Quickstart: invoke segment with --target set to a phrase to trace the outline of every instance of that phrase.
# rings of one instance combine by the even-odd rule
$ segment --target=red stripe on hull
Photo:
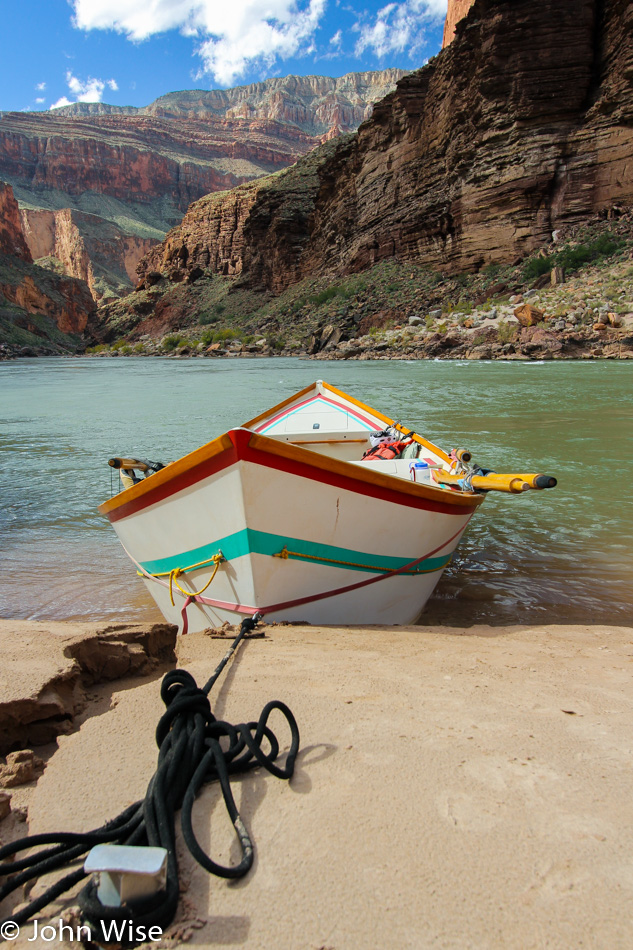
[[[233,444],[230,448],[201,462],[185,472],[152,489],[148,485],[148,492],[108,512],[109,521],[115,522],[153,505],[242,460],[325,484],[361,495],[416,509],[461,516],[471,515],[478,506],[478,501],[471,506],[462,505],[458,506],[447,503],[400,492],[396,489],[376,485],[299,461],[272,454],[250,446],[251,432],[247,430],[232,430],[227,434]]]

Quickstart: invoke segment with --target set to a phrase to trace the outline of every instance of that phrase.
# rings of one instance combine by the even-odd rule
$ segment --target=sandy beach
[[[265,626],[265,637],[246,640],[210,698],[216,715],[237,723],[257,718],[267,700],[280,699],[292,708],[301,729],[301,750],[292,782],[283,782],[259,770],[236,782],[238,806],[256,844],[256,865],[246,878],[232,883],[206,875],[185,852],[180,861],[184,889],[181,910],[162,945],[237,946],[283,950],[375,950],[379,948],[630,948],[633,943],[633,806],[631,795],[632,629],[621,627],[324,628]],[[129,677],[120,661],[121,678],[89,687],[66,734],[48,747],[48,765],[36,784],[8,791],[27,809],[30,832],[92,829],[142,796],[155,767],[154,728],[163,708],[158,694],[164,654]],[[4,670],[17,683],[21,638],[48,645],[49,664],[65,663],[66,640],[82,636],[67,625],[4,621],[0,626]],[[206,788],[195,809],[199,839],[217,860],[235,860],[231,829],[215,787]],[[202,684],[225,652],[228,642],[202,633],[178,640],[177,660]],[[3,841],[18,828],[13,814],[0,825]],[[25,946],[34,931],[26,924],[15,946]],[[62,906],[48,909],[54,919]]]

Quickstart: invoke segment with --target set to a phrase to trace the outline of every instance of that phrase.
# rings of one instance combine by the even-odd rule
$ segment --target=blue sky
[[[440,49],[447,0],[402,0],[361,4],[352,0],[97,0],[25,0],[2,4],[3,41],[0,62],[0,110],[46,110],[57,104],[79,101],[101,101],[119,105],[146,105],[162,94],[183,89],[228,87],[292,73],[340,76],[347,72],[394,67],[416,69]]]

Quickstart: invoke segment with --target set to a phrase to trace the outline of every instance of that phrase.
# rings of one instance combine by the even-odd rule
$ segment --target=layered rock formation
[[[625,0],[571,0],[563,6],[553,0],[476,0],[472,13],[457,25],[455,40],[427,67],[400,80],[395,91],[380,102],[354,138],[334,143],[331,150],[300,161],[292,170],[262,181],[241,196],[229,192],[204,209],[194,204],[183,224],[140,267],[141,276],[149,269],[173,268],[173,252],[183,272],[203,264],[216,272],[241,274],[242,282],[278,292],[302,276],[354,273],[388,257],[425,263],[448,272],[480,269],[484,264],[518,259],[551,240],[552,231],[600,211],[611,213],[633,201],[633,179],[627,170],[633,158],[633,7]]]
[[[209,195],[192,204],[180,225],[170,231],[164,242],[156,246],[139,264],[138,271],[142,286],[148,285],[149,274],[166,272],[173,282],[207,269],[230,277],[247,273],[249,282],[264,286],[276,292],[301,276],[299,265],[302,251],[310,232],[322,169],[330,159],[349,144],[349,137],[324,144],[284,173],[266,177],[219,195]],[[259,247],[257,242],[264,231],[266,235],[266,248]]]
[[[402,70],[386,70],[381,72],[352,74],[334,80],[326,77],[287,77],[230,90],[171,93],[140,109],[80,103],[47,113],[0,113],[0,178],[10,183],[23,208],[56,211],[70,208],[91,218],[73,215],[73,225],[78,230],[95,275],[115,290],[108,274],[125,275],[135,249],[124,246],[123,236],[160,241],[193,201],[211,192],[229,189],[238,184],[290,165],[318,144],[355,127],[371,112],[372,104],[393,88]],[[40,246],[52,226],[49,218],[29,221],[29,240]],[[92,256],[91,237],[97,226],[104,231],[101,263]],[[93,287],[87,264],[77,264],[78,252],[73,250],[70,274],[81,274]],[[54,230],[67,228],[63,221],[55,224]],[[112,227],[119,229],[120,237],[114,240]],[[123,278],[128,290],[133,282]]]
[[[64,335],[72,334],[76,337],[83,333],[96,308],[88,287],[85,281],[57,274],[34,265],[31,254],[22,232],[19,208],[10,186],[0,182],[0,344],[41,344],[52,341],[55,347],[76,349],[79,341],[64,339]]]
[[[156,240],[127,234],[114,223],[93,215],[71,209],[57,211],[24,209],[20,213],[22,227],[30,252],[35,260],[50,258],[60,262],[68,275],[84,280],[88,285],[95,300],[100,300],[109,289],[123,295],[136,281],[136,271],[139,261],[156,244]]]
[[[0,257],[10,256],[19,259],[28,263],[32,263],[32,256],[26,243],[22,229],[19,209],[11,188],[4,182],[0,181]]]

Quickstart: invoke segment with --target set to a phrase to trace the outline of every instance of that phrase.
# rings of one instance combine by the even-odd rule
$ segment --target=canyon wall
[[[335,79],[315,76],[275,79],[233,89],[211,91],[197,90],[171,93],[142,108],[79,103],[46,113],[0,113],[0,178],[10,183],[22,207],[53,213],[27,219],[28,240],[51,253],[56,245],[68,272],[87,279],[97,299],[103,292],[128,293],[134,282],[128,277],[136,253],[144,253],[180,220],[191,203],[209,193],[223,191],[288,166],[319,144],[358,126],[370,114],[374,102],[391,90],[404,71],[394,69],[350,75]],[[72,240],[45,237],[50,232],[69,233],[74,228]],[[71,220],[58,214],[71,208]]]
[[[426,67],[399,80],[396,90],[380,102],[353,138],[334,141],[326,154],[319,150],[287,171],[258,182],[236,216],[236,194],[221,196],[200,216],[195,204],[183,222],[151,256],[152,268],[171,267],[164,247],[177,248],[185,268],[203,260],[215,272],[240,274],[243,283],[279,292],[298,278],[318,274],[338,275],[359,271],[386,257],[422,262],[445,272],[476,270],[489,263],[518,260],[550,241],[554,229],[633,200],[633,178],[629,171],[633,157],[633,6],[625,0],[539,0],[476,0],[472,14],[457,24],[455,40]],[[147,273],[146,262],[141,262],[139,274]]]
[[[23,260],[28,263],[32,263],[32,257],[24,237],[22,230],[18,204],[9,185],[0,180],[0,258],[8,256]]]
[[[10,186],[0,182],[0,344],[26,336],[40,343],[53,342],[56,347],[67,344],[72,348],[77,346],[77,341],[66,341],[62,335],[81,336],[94,314],[96,308],[88,287],[83,280],[56,274],[35,265],[22,231],[19,208]],[[47,318],[43,323],[37,317]]]
[[[136,282],[136,271],[139,261],[156,244],[156,240],[129,235],[116,225],[99,217],[70,209],[55,211],[32,209],[23,209],[20,213],[23,233],[34,261],[47,258],[59,261],[67,275],[84,280],[88,285],[94,299],[99,301],[109,289],[113,289],[123,296]]]

